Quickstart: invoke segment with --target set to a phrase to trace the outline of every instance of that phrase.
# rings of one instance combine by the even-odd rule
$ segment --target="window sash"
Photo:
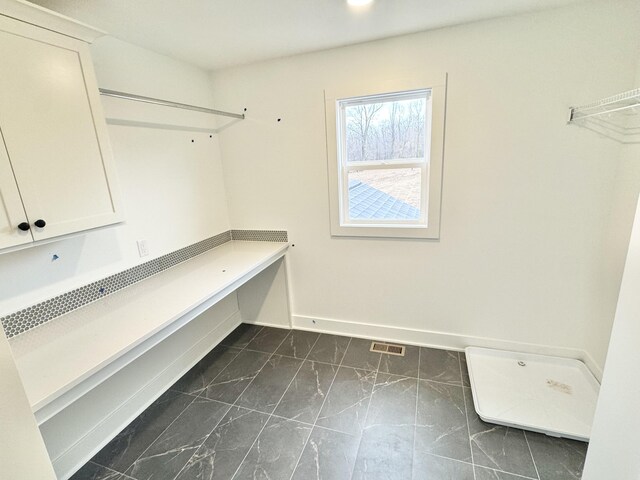
[[[339,188],[341,193],[340,198],[340,207],[341,213],[340,226],[385,227],[391,227],[400,225],[404,227],[423,228],[428,228],[428,222],[427,214],[428,210],[428,195],[429,175],[428,162],[423,161],[419,163],[415,162],[403,164],[399,167],[400,164],[386,165],[377,164],[365,166],[364,168],[342,168]],[[420,217],[417,219],[353,219],[349,217],[349,190],[348,185],[349,181],[348,176],[349,172],[356,170],[394,170],[400,168],[420,168]]]
[[[336,109],[338,113],[337,130],[338,150],[339,185],[340,197],[339,201],[340,217],[340,226],[357,227],[387,227],[401,226],[405,228],[428,228],[428,192],[429,186],[428,171],[429,161],[427,156],[423,157],[381,160],[348,162],[346,148],[346,108],[350,106],[389,102],[404,100],[425,99],[425,155],[429,155],[431,124],[430,120],[431,98],[431,89],[421,89],[409,92],[393,93],[352,98],[348,100],[338,100]],[[420,197],[420,217],[416,219],[353,219],[349,217],[349,199],[348,176],[350,172],[366,170],[391,170],[403,168],[420,168],[421,172]]]
[[[349,172],[360,170],[387,169],[414,168],[419,168],[429,162],[426,159],[422,158],[420,159],[406,159],[388,160],[378,161],[356,162],[348,162],[342,167]]]
[[[366,105],[374,103],[386,103],[398,101],[402,101],[424,99],[428,102],[431,96],[431,88],[426,89],[420,89],[407,92],[396,92],[355,97],[344,100],[339,100],[339,106],[342,111],[343,115],[346,107],[362,105]]]

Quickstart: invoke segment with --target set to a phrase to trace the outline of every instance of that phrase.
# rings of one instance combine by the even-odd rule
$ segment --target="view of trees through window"
[[[347,169],[348,206],[349,218],[355,220],[416,221],[421,217],[423,181],[426,167],[425,149],[426,139],[427,91],[375,97],[368,104],[357,98],[344,103],[344,162]]]
[[[345,108],[346,122],[346,148],[347,162],[386,160],[413,158],[424,158],[425,140],[425,116],[426,98],[422,98],[354,105],[349,105]]]

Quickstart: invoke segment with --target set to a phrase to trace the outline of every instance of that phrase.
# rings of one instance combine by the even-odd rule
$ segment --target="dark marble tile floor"
[[[474,411],[464,353],[409,346],[404,357],[369,352],[368,340],[299,331],[292,331],[242,324],[128,426],[75,475],[71,480],[229,480],[233,479],[306,480],[423,480],[580,480],[587,444],[484,423]]]

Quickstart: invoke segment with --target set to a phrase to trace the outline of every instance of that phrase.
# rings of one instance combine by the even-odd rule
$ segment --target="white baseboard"
[[[255,321],[246,321],[242,318],[242,323],[250,324],[253,325],[264,326],[274,328],[290,330],[292,327],[278,323],[259,322]]]
[[[442,332],[394,327],[340,320],[296,315],[292,315],[292,325],[294,329],[313,331],[317,332],[388,341],[433,348],[462,351],[468,346],[474,346],[536,354],[555,356],[576,359],[582,361],[600,382],[602,377],[602,369],[586,351],[578,349],[526,343],[493,338],[469,336]]]
[[[142,385],[123,401],[112,406],[102,420],[80,438],[74,440],[72,434],[69,448],[51,461],[59,479],[67,479],[89,460],[113,438],[211,350],[215,346],[241,323],[240,312],[237,310],[228,317],[212,324],[211,319],[204,315],[183,328],[148,352],[74,404],[58,414],[69,418],[82,417],[96,405],[90,399],[92,393],[102,396],[121,388],[128,391],[131,377],[135,379],[149,378],[148,382]],[[56,428],[52,433],[64,436],[69,434]],[[67,418],[62,418],[59,424],[68,424]],[[193,338],[199,339],[194,343]]]

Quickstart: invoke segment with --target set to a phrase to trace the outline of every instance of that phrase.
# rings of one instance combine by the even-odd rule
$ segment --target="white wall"
[[[41,435],[29,405],[27,397],[14,362],[9,344],[4,335],[0,333],[0,390],[2,394],[0,398],[0,446],[0,470],[4,478],[35,478],[45,480],[53,480],[55,476]]]
[[[216,107],[234,110],[248,107],[248,119],[219,135],[233,228],[284,228],[296,246],[289,253],[293,314],[298,326],[312,329],[311,319],[331,319],[334,330],[353,322],[441,333],[420,337],[447,347],[486,338],[505,341],[501,347],[536,348],[511,342],[588,350],[602,366],[624,258],[623,241],[610,250],[607,227],[615,202],[614,195],[620,164],[620,146],[588,131],[566,125],[567,108],[632,88],[640,13],[633,2],[596,2],[534,14],[499,19],[224,70],[211,75]],[[441,71],[449,72],[441,239],[436,241],[330,238],[329,227],[323,89]],[[632,223],[632,207],[618,213],[622,239]]]
[[[125,224],[79,235],[72,238],[0,256],[0,316],[139,263],[161,255],[229,229],[229,221],[217,137],[206,134],[125,126],[109,125],[109,131],[125,206]],[[212,101],[208,74],[189,65],[109,37],[103,37],[91,46],[99,87],[194,104],[210,105]],[[107,117],[131,120],[149,119],[183,125],[207,126],[213,117],[202,114],[187,114],[179,110],[157,107],[102,97]],[[139,259],[136,243],[137,239],[147,239],[151,255]],[[52,254],[57,254],[61,259],[52,262]]]
[[[640,428],[640,416],[637,409],[640,404],[640,378],[634,369],[640,361],[640,350],[637,345],[640,334],[640,247],[640,207],[636,213],[615,319],[613,327],[605,371],[592,431],[592,440],[590,444],[583,476],[583,480],[598,480],[606,478],[621,480],[638,480],[640,476],[640,453],[637,442],[637,433]],[[636,160],[640,162],[640,149],[636,149]]]
[[[604,283],[610,285],[617,285],[621,276],[624,262],[619,260],[626,258],[631,230],[631,226],[628,221],[630,215],[635,211],[640,191],[640,146],[633,144],[622,146],[620,160],[617,169],[613,206],[607,224],[607,234],[605,238],[605,254],[602,259],[602,278]],[[609,288],[602,292],[609,295],[608,301],[602,303],[603,308],[602,317],[603,321],[594,326],[588,350],[594,352],[598,358],[604,358],[607,350],[607,343],[603,340],[609,338],[614,317],[614,310],[618,300],[618,291]],[[640,52],[637,52],[638,58],[634,88],[640,88]]]
[[[613,322],[619,291],[609,287],[619,285],[631,232],[629,218],[636,209],[640,187],[640,148],[636,145],[628,145],[623,147],[617,169],[612,208],[609,218],[606,223],[606,236],[604,240],[604,254],[601,259],[602,277],[602,284],[607,287],[602,289],[601,316],[601,322],[594,323],[591,327],[586,349],[599,359],[604,359],[607,353],[608,342]],[[640,81],[635,84],[640,87]]]
[[[606,361],[606,365],[592,430],[592,436],[583,475],[583,480],[598,480],[602,478],[615,478],[621,480],[638,480],[640,476],[640,451],[637,447],[637,432],[640,428],[640,417],[637,409],[640,402],[640,376],[632,374],[633,366],[640,362],[640,350],[637,345],[640,334],[640,232],[640,202],[636,211],[624,269],[624,273],[616,309]],[[626,145],[623,150],[618,186],[620,193],[616,206],[620,211],[625,203],[637,204],[640,187],[640,145]],[[612,215],[612,245],[615,241],[615,225],[616,215]],[[640,56],[635,81],[640,88]],[[621,243],[627,239],[617,239]]]

